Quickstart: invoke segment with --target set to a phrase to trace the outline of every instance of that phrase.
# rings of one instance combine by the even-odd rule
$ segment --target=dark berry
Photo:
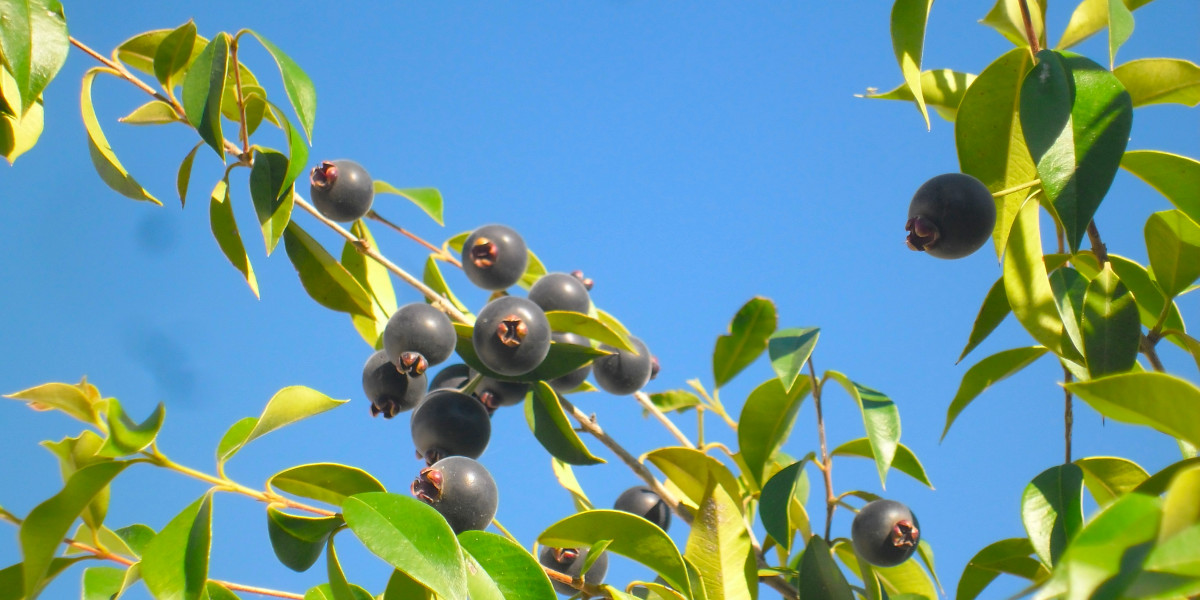
[[[633,346],[638,349],[638,354],[603,345],[599,349],[612,353],[593,360],[593,374],[597,384],[607,392],[617,395],[628,395],[640,390],[650,379],[653,366],[652,356],[643,342],[636,338],[630,337]]]
[[[453,354],[457,340],[457,335],[449,317],[434,306],[420,302],[403,305],[393,313],[385,327],[383,335],[383,346],[389,357],[399,368],[401,355],[406,352],[415,352],[421,354],[430,366],[442,363]]]
[[[469,381],[472,375],[471,370],[466,364],[458,363],[459,364],[448,365],[438,372],[429,383],[429,391],[440,389],[452,389],[461,391]]]
[[[410,487],[413,496],[435,508],[448,522],[455,534],[470,530],[483,530],[493,520],[498,506],[498,491],[492,476],[478,461],[462,456],[449,456],[423,469]]]
[[[490,414],[500,407],[516,405],[523,401],[532,386],[526,382],[515,382],[499,380],[484,376],[474,391],[475,396],[482,402]]]
[[[430,464],[449,456],[479,457],[487,447],[490,438],[491,426],[488,413],[480,402],[473,397],[454,390],[441,389],[430,392],[419,404],[414,411],[411,418],[412,439],[418,454]]]
[[[470,234],[464,243],[461,255],[463,271],[472,283],[486,290],[500,290],[510,287],[519,281],[525,272],[528,260],[527,248],[521,236],[507,226],[493,224],[480,227]]]
[[[401,412],[412,409],[423,397],[426,381],[424,374],[410,376],[397,370],[389,360],[384,352],[380,350],[372,354],[365,363],[362,378],[364,394],[371,403],[372,416],[382,415],[389,419]]]
[[[515,377],[530,372],[539,365],[548,353],[550,345],[550,327],[542,309],[528,299],[514,296],[503,296],[488,303],[478,314],[473,333],[473,345],[478,358],[487,368],[501,375]]]
[[[556,548],[544,546],[539,553],[539,561],[541,565],[555,571],[569,576],[574,579],[579,578],[588,554],[589,548]],[[592,585],[599,585],[603,582],[608,566],[608,557],[606,551],[598,557],[583,577],[584,584]],[[551,580],[555,591],[562,595],[570,596],[578,593],[579,590],[572,586],[555,580]]]
[[[669,528],[671,517],[670,509],[664,500],[656,493],[647,487],[643,486],[635,486],[622,493],[614,503],[614,509],[638,515],[653,523],[665,531]]]
[[[349,222],[363,217],[371,209],[374,193],[372,180],[365,169],[353,160],[343,160],[325,161],[311,171],[310,178],[311,184],[310,197],[314,205],[321,214],[332,221]]]
[[[591,364],[589,363],[567,374],[546,382],[559,393],[566,393],[574,390],[586,380],[591,371]],[[569,344],[583,346],[590,346],[589,340],[581,335],[569,332],[553,332],[551,338],[557,344]]]
[[[962,258],[978,250],[992,235],[996,217],[995,201],[985,185],[974,177],[960,173],[948,173],[933,177],[920,186],[911,201],[905,229],[909,232],[906,243],[912,250],[923,251],[938,258],[951,259]]]
[[[547,312],[552,311],[568,311],[587,314],[591,303],[587,288],[580,279],[566,273],[550,273],[539,278],[529,289],[528,298]]]
[[[897,501],[882,499],[870,502],[861,509],[852,522],[852,540],[854,549],[859,558],[875,566],[888,567],[899,565],[912,556],[918,546],[920,535],[918,520],[908,507]]]

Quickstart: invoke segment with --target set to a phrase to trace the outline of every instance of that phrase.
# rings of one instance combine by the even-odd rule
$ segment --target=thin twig
[[[1156,340],[1152,341],[1150,337],[1142,335],[1139,345],[1139,350],[1150,362],[1153,369],[1157,372],[1165,372],[1165,368],[1157,354],[1156,347]]]
[[[1094,219],[1087,225],[1087,232],[1092,248],[1092,250],[1098,261],[1098,266],[1102,269],[1108,261],[1108,256],[1106,246],[1102,241],[1098,229],[1095,224]]]
[[[1041,184],[1040,179],[1033,179],[1035,180],[992,193],[991,195],[996,198],[1000,198],[1016,192],[1031,188]]]
[[[638,391],[633,395],[639,404],[649,413],[655,417],[684,447],[693,448],[697,448],[687,437],[652,401],[644,392]]]
[[[832,461],[827,449],[826,433],[823,418],[821,399],[821,385],[817,378],[811,355],[808,361],[809,372],[812,383],[812,391],[817,421],[821,458],[821,470],[823,474],[826,496],[826,518],[824,538],[828,543],[831,539],[831,522],[836,508],[837,502],[833,492],[832,473]]]
[[[1033,26],[1031,15],[1027,0],[1019,0],[1019,3],[1026,35],[1030,45],[1031,53],[1035,55],[1040,52],[1040,46],[1039,41]]]
[[[1072,443],[1073,421],[1073,396],[1071,392],[1064,387],[1065,401],[1064,416],[1065,459],[1064,464],[1068,464],[1072,462]],[[1063,364],[1064,380],[1064,384],[1070,384],[1074,379],[1069,369]]]
[[[437,255],[443,260],[457,267],[461,268],[461,261],[450,253],[407,230],[397,225],[380,215],[373,209],[366,214],[367,218],[377,221],[392,229],[396,232],[414,241]]]

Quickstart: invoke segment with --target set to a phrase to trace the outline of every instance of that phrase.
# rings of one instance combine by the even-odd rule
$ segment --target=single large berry
[[[492,476],[478,461],[462,456],[452,456],[443,459],[422,470],[411,486],[413,496],[435,508],[448,522],[455,534],[470,530],[482,530],[493,520],[498,506],[498,491]]]
[[[374,195],[372,179],[361,165],[351,160],[342,159],[331,161],[325,161],[311,171],[310,178],[311,183],[310,197],[317,210],[328,219],[341,222],[350,222],[365,216],[371,208]]]
[[[465,364],[461,363],[457,363],[442,368],[429,382],[429,390],[445,389],[462,390],[469,381],[472,375],[471,369]]]
[[[614,503],[614,509],[634,514],[642,517],[655,524],[665,531],[669,528],[671,517],[671,511],[665,501],[656,493],[646,486],[635,486],[623,492]]]
[[[516,405],[524,401],[531,387],[531,383],[521,382],[505,381],[483,376],[473,393],[483,404],[490,414],[500,407]]]
[[[565,393],[573,391],[586,380],[592,369],[589,363],[569,373],[548,381],[549,385],[559,393]],[[588,339],[579,334],[568,332],[553,332],[551,337],[555,344],[567,344],[591,347]]]
[[[547,312],[552,311],[569,311],[587,314],[591,304],[588,290],[582,280],[572,275],[564,273],[550,273],[538,279],[529,289],[528,298]]]
[[[518,233],[507,226],[494,224],[480,227],[470,234],[462,246],[461,259],[463,271],[471,282],[486,290],[502,290],[518,282],[525,272],[528,259],[527,247],[524,241]]]
[[[530,372],[540,364],[549,351],[551,330],[543,310],[527,298],[512,296],[503,296],[488,303],[478,314],[473,333],[473,346],[480,361],[489,369],[501,375],[515,377]]]
[[[476,398],[454,390],[441,389],[430,392],[417,406],[411,417],[411,433],[418,455],[425,458],[428,465],[449,456],[479,457],[486,448],[490,439],[491,425],[489,416],[485,408]]]
[[[539,563],[543,566],[575,579],[579,578],[588,554],[589,548],[557,548],[544,546],[539,553]],[[602,583],[607,572],[608,564],[607,551],[597,557],[583,578],[583,582],[589,585],[598,585]],[[562,595],[570,596],[576,594],[579,590],[572,586],[556,580],[551,580],[555,591]]]
[[[920,533],[918,520],[908,507],[897,501],[883,499],[870,502],[864,506],[854,518],[851,530],[853,547],[859,558],[875,566],[888,567],[900,564],[912,556],[916,550],[920,539]]]
[[[388,359],[385,353],[381,350],[372,354],[365,363],[362,378],[364,394],[371,403],[372,416],[382,415],[389,419],[401,412],[412,409],[425,395],[426,378],[424,373],[412,376],[399,371]]]
[[[604,345],[599,348],[612,354],[598,357],[593,361],[593,373],[596,383],[607,392],[617,395],[628,395],[640,390],[650,379],[653,368],[652,356],[643,342],[638,338],[630,337],[633,346],[638,349],[638,354]]]
[[[431,305],[421,302],[406,304],[397,309],[388,320],[383,333],[383,346],[390,360],[398,366],[402,354],[406,352],[415,352],[421,354],[431,366],[442,363],[453,354],[457,340],[457,335],[450,319],[445,313]]]
[[[996,214],[995,201],[985,185],[974,177],[960,173],[948,173],[933,177],[918,188],[910,204],[905,230],[909,232],[906,243],[913,250],[924,251],[933,256],[946,259],[962,258],[978,250],[991,236],[995,224]]]

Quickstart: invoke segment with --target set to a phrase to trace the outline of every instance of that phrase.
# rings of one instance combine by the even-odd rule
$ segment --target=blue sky
[[[319,96],[311,160],[350,157],[396,187],[438,187],[448,203],[444,229],[398,197],[379,197],[377,211],[436,242],[488,222],[514,226],[552,271],[583,270],[597,282],[592,299],[645,341],[664,366],[651,391],[683,387],[693,377],[711,386],[711,349],[737,309],[756,294],[775,300],[783,327],[821,326],[814,362],[888,394],[901,408],[904,442],[922,458],[936,492],[893,472],[884,493],[869,461],[839,458],[833,475],[837,490],[862,489],[904,501],[918,514],[950,594],[969,557],[992,540],[1024,536],[1018,508],[1024,484],[1062,457],[1060,369],[1047,359],[985,393],[938,444],[947,407],[967,366],[992,352],[1033,343],[1011,318],[961,365],[954,365],[998,265],[987,249],[960,261],[940,261],[903,248],[903,225],[911,193],[930,176],[957,169],[952,125],[935,117],[929,132],[912,105],[854,98],[869,86],[888,90],[901,80],[888,36],[889,4],[880,1],[720,3],[398,3],[230,2],[199,3],[65,3],[72,35],[105,54],[133,34],[195,20],[202,35],[251,27],[287,51],[313,77]],[[107,190],[91,167],[78,110],[79,79],[95,61],[75,51],[46,94],[47,128],[37,149],[0,171],[0,282],[0,336],[5,342],[0,388],[4,394],[45,382],[88,379],[140,417],[164,401],[168,412],[159,447],[179,462],[211,471],[214,445],[231,422],[258,413],[275,390],[298,383],[352,403],[254,443],[230,463],[229,474],[252,487],[289,465],[325,461],[354,463],[403,493],[419,468],[410,444],[407,417],[370,420],[359,378],[369,351],[344,316],[322,309],[305,295],[283,253],[266,258],[252,228],[244,234],[263,294],[256,300],[213,243],[203,199],[222,171],[211,152],[198,157],[188,208],[174,200],[175,169],[195,140],[183,127],[135,128],[114,122],[146,99],[117,80],[99,80],[94,93],[101,120],[121,160],[166,207],[135,203]],[[501,486],[500,520],[525,543],[572,508],[518,410],[496,414],[492,442],[483,459]],[[21,515],[60,487],[55,461],[35,443],[79,433],[73,420],[0,403],[0,505]],[[293,575],[272,557],[260,504],[223,494],[216,503],[212,577],[300,592],[323,579],[323,568]],[[1011,45],[978,23],[990,2],[944,2],[933,6],[924,65],[977,73]],[[205,490],[202,484],[142,467],[122,476],[114,488],[110,525],[142,521],[158,529]],[[1117,59],[1171,55],[1200,62],[1200,3],[1162,0],[1136,12],[1137,28]],[[1179,457],[1174,442],[1153,432],[1110,422],[1076,402],[1075,456],[1123,455],[1154,471]],[[1142,227],[1149,212],[1171,208],[1163,197],[1123,172],[1095,219],[1111,251],[1145,262]],[[1200,156],[1200,116],[1173,104],[1137,110],[1130,146]],[[672,442],[630,399],[596,393],[576,401],[635,454]],[[576,471],[596,505],[607,506],[637,479],[616,462]],[[861,421],[851,399],[831,387],[825,402],[831,445],[861,436]],[[351,580],[380,592],[389,570],[346,538],[340,554]],[[425,262],[420,247],[375,227],[382,251],[413,272]],[[786,450],[797,457],[818,447],[811,401],[806,401]],[[731,409],[772,371],[762,360],[721,391]],[[284,98],[273,63],[251,43],[245,58],[276,99]],[[238,220],[253,223],[244,172],[231,183]],[[1196,364],[1164,343],[1167,368],[1196,382]],[[609,581],[620,584],[648,574],[629,562],[614,561]],[[1050,9],[1050,38],[1056,40],[1074,6],[1055,2]],[[80,576],[74,570],[45,595],[54,598],[76,595]],[[455,273],[450,282],[473,308],[487,299]],[[19,561],[14,527],[0,548],[0,564]],[[1103,64],[1107,50],[1100,35],[1077,49]],[[341,244],[304,213],[296,219],[337,250]],[[705,428],[712,439],[735,439],[713,418]],[[849,514],[839,511],[833,534],[848,536]],[[1200,308],[1189,295],[1180,301],[1185,320]],[[680,425],[694,435],[691,412]],[[419,296],[397,288],[402,303]]]

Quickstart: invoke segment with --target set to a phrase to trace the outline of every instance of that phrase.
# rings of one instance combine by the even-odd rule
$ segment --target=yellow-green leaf
[[[80,103],[83,121],[88,135],[90,153],[93,164],[101,178],[109,187],[127,197],[135,200],[148,201],[161,205],[160,201],[146,191],[125,169],[115,155],[101,128],[93,107],[91,90],[95,75],[103,73],[120,77],[116,71],[101,67],[95,67],[86,72],[83,78]]]

